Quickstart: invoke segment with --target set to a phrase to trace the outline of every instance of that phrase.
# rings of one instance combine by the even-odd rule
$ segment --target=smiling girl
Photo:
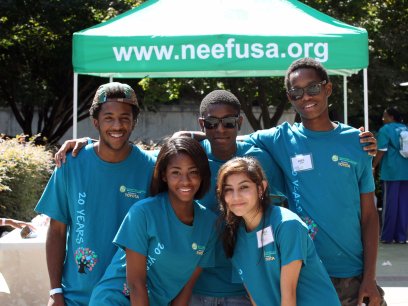
[[[308,229],[298,216],[285,208],[271,205],[268,196],[268,190],[267,181],[264,173],[256,159],[243,157],[230,160],[220,168],[217,181],[217,194],[220,203],[221,215],[225,221],[226,225],[223,235],[223,241],[226,254],[231,259],[251,297],[252,304],[260,306],[282,305],[287,306],[300,305],[304,306],[329,305],[333,306],[340,305],[337,295],[324,267],[317,255],[312,241],[308,234]]]

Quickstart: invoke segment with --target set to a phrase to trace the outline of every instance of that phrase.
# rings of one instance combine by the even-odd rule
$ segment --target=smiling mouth
[[[126,134],[122,132],[111,132],[107,134],[110,134],[108,135],[114,138],[120,138],[124,136]]]
[[[304,109],[307,110],[316,106],[318,104],[314,103],[312,104],[308,104],[304,106]]]

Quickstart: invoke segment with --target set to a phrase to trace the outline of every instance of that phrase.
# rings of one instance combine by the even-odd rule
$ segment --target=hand
[[[362,132],[359,134],[360,138],[360,143],[364,143],[368,144],[364,146],[363,149],[365,151],[371,156],[375,156],[377,153],[377,141],[372,132],[368,131],[364,131],[364,127],[360,127],[359,130]]]
[[[66,153],[68,153],[71,149],[72,151],[72,157],[76,157],[79,151],[88,143],[88,139],[87,137],[83,137],[83,138],[68,140],[64,142],[64,143],[58,151],[54,156],[54,159],[57,167],[60,167],[66,160]]]
[[[63,294],[55,294],[52,296],[50,296],[47,306],[65,306],[65,302],[64,299]]]
[[[358,306],[362,305],[364,298],[368,298],[370,306],[380,306],[381,300],[382,299],[380,294],[377,288],[377,284],[374,280],[368,281],[367,281],[363,279],[363,280],[360,286],[358,300]]]
[[[32,230],[36,230],[36,228],[30,223],[25,222],[17,220],[11,219],[6,219],[6,225],[10,226],[14,228],[21,229],[27,226]]]

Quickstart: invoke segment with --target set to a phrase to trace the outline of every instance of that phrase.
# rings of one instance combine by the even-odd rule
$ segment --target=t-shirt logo
[[[124,194],[125,197],[135,199],[141,199],[145,197],[146,191],[133,188],[130,188],[123,185],[122,184],[119,188],[119,191]]]
[[[195,253],[198,255],[203,255],[203,254],[205,250],[205,246],[201,246],[194,242],[193,244],[192,242],[192,249],[197,252]]]
[[[318,228],[316,223],[309,217],[302,216],[301,218],[304,222],[306,225],[308,229],[308,233],[313,241],[318,231]]]
[[[98,257],[96,253],[90,249],[89,248],[79,247],[75,252],[74,256],[76,264],[77,264],[78,268],[78,272],[82,274],[86,274],[86,269],[90,271],[91,272],[97,263],[98,261]]]

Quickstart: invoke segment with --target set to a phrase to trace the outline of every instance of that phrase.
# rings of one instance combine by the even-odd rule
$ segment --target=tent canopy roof
[[[353,27],[319,12],[295,0],[150,0],[143,5],[98,25],[73,34],[73,64],[75,73],[101,76],[124,77],[217,77],[282,76],[292,61],[298,58],[309,56],[320,60],[331,74],[350,75],[368,66],[368,40],[367,33],[364,29]]]

